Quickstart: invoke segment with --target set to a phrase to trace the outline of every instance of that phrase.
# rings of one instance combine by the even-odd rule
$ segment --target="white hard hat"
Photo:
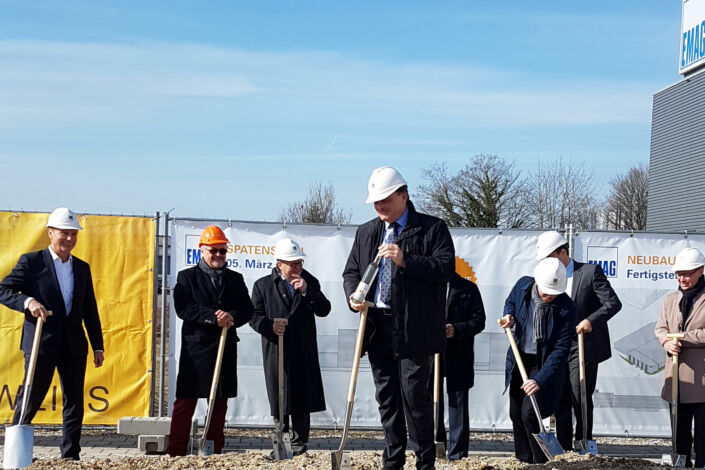
[[[538,263],[534,270],[533,276],[538,287],[543,294],[552,295],[558,295],[564,293],[567,285],[567,275],[565,265],[556,258],[545,258]]]
[[[373,170],[368,182],[368,196],[365,202],[371,203],[383,200],[400,188],[407,185],[407,183],[398,171],[391,167],[385,166]]]
[[[275,246],[275,257],[277,260],[290,261],[302,260],[306,255],[303,253],[299,244],[290,238],[285,238],[278,241]]]
[[[558,248],[569,243],[567,241],[558,231],[549,231],[541,234],[538,238],[536,246],[536,260],[541,260],[547,257]]]
[[[46,227],[68,230],[82,230],[77,217],[74,212],[69,209],[64,207],[60,207],[55,209],[49,216]]]
[[[705,265],[705,257],[702,252],[696,248],[685,248],[677,254],[675,262],[672,268],[672,272],[683,271],[690,271]]]

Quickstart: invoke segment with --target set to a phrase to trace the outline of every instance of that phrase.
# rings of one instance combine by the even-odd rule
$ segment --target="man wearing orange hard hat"
[[[226,267],[228,239],[219,227],[213,225],[206,227],[200,238],[199,245],[201,257],[197,265],[179,272],[173,294],[175,312],[183,321],[181,332],[181,347],[176,390],[176,398],[173,408],[168,450],[169,456],[186,456],[192,419],[198,398],[208,398],[216,360],[220,335],[223,327],[228,328],[216,399],[207,439],[213,441],[215,453],[220,453],[225,444],[223,431],[228,398],[237,396],[236,349],[238,339],[235,329],[247,323],[253,315],[253,307],[242,275]]]

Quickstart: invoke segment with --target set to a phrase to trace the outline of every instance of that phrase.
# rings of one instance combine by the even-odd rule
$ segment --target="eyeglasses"
[[[680,271],[676,272],[676,276],[679,277],[692,277],[695,273],[701,269],[700,267],[690,271]]]
[[[206,249],[213,255],[220,255],[222,256],[227,254],[227,248],[223,248],[217,249],[218,248],[213,248],[206,246]]]
[[[294,261],[290,262],[291,261],[278,260],[282,263],[283,263],[292,268],[298,268],[303,266],[303,260]]]

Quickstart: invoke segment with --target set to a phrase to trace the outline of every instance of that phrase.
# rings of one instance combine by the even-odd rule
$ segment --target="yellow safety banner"
[[[138,217],[79,215],[79,221],[84,230],[79,232],[77,244],[72,253],[90,265],[103,332],[105,361],[102,367],[96,368],[93,363],[93,354],[89,345],[84,393],[85,414],[84,423],[114,425],[122,416],[149,416],[151,374],[152,340],[153,281],[155,224],[152,218]],[[24,314],[0,305],[0,419],[6,423],[12,420],[17,396],[22,384],[24,361],[20,345]],[[45,226],[49,215],[44,213],[0,212],[0,279],[8,275],[22,254],[47,248],[49,240]],[[54,424],[62,422],[62,393],[57,373],[33,424]]]

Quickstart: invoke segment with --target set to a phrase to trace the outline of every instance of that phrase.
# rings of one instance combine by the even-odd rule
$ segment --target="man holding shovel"
[[[374,169],[369,179],[367,203],[373,203],[377,217],[359,226],[343,273],[344,287],[351,309],[361,311],[367,308],[364,302],[354,302],[353,296],[366,268],[379,253],[382,259],[379,271],[365,299],[374,305],[368,309],[364,348],[368,353],[376,389],[376,395],[385,438],[383,465],[385,469],[401,469],[404,465],[408,431],[416,456],[416,469],[433,469],[435,461],[433,407],[428,385],[433,365],[433,355],[445,350],[445,305],[446,285],[455,271],[455,254],[452,239],[445,223],[438,218],[417,212],[409,199],[406,181],[396,169],[388,167]]]
[[[102,330],[95,297],[89,265],[70,254],[77,242],[78,232],[82,229],[74,212],[66,208],[56,208],[49,217],[47,227],[50,243],[47,249],[22,255],[12,272],[0,282],[0,303],[25,314],[21,348],[25,355],[25,376],[29,362],[37,321],[40,317],[45,323],[39,344],[39,349],[30,396],[26,397],[23,389],[16,403],[13,425],[30,423],[38,410],[50,386],[55,369],[60,376],[63,398],[63,435],[61,445],[61,458],[79,461],[80,453],[80,441],[84,408],[83,393],[88,345],[84,331],[84,324],[94,353],[94,367],[100,367],[104,361]],[[19,420],[26,399],[28,406],[21,424]]]
[[[316,317],[326,317],[331,309],[331,305],[321,290],[319,281],[310,273],[303,269],[305,255],[298,243],[288,237],[277,242],[275,249],[276,266],[271,273],[257,280],[253,287],[254,315],[249,325],[262,336],[262,350],[265,378],[271,413],[280,431],[287,434],[291,428],[293,435],[291,441],[294,457],[307,451],[310,426],[310,413],[325,410],[325,400],[318,356],[316,322]],[[283,389],[283,423],[280,423],[278,370],[284,370]],[[283,369],[278,368],[280,356],[284,361]],[[283,347],[282,355],[279,350],[280,342]]]
[[[173,294],[175,312],[183,321],[181,332],[181,349],[176,387],[176,397],[173,407],[168,452],[170,456],[184,456],[187,452],[192,418],[198,398],[208,398],[215,371],[222,328],[228,328],[225,340],[219,380],[209,428],[205,438],[213,441],[214,453],[221,453],[225,441],[223,432],[228,398],[237,396],[237,378],[236,367],[238,338],[235,329],[247,323],[253,315],[253,307],[242,275],[225,267],[229,241],[219,227],[212,225],[203,230],[199,243],[201,257],[197,265],[179,272]]]
[[[678,253],[672,271],[675,272],[679,287],[677,291],[667,296],[655,329],[655,334],[669,357],[664,372],[664,384],[661,397],[670,403],[672,418],[675,457],[685,455],[685,466],[692,467],[691,450],[693,444],[693,437],[691,430],[694,422],[695,434],[694,439],[695,461],[694,466],[699,469],[705,467],[705,385],[702,380],[705,375],[705,281],[703,275],[705,257],[697,248],[685,248]],[[677,382],[673,383],[673,371],[670,358],[676,358]],[[677,396],[672,396],[675,388]]]
[[[541,233],[538,239],[536,249],[536,261],[549,257],[556,258],[566,267],[567,279],[566,294],[574,301],[576,308],[576,324],[566,370],[565,381],[559,407],[556,411],[556,434],[564,450],[574,449],[574,440],[581,443],[586,442],[579,451],[596,453],[592,432],[593,424],[593,396],[596,386],[598,365],[611,357],[611,344],[607,322],[621,309],[622,305],[600,266],[595,264],[581,263],[570,259],[568,241],[557,230]],[[584,353],[584,386],[585,404],[582,403],[581,394],[579,336],[583,335]],[[587,424],[583,422],[583,406],[585,406]],[[576,420],[575,435],[573,431],[573,414]]]
[[[505,378],[505,390],[509,387],[510,408],[509,413],[513,425],[515,454],[520,461],[528,463],[542,463],[548,460],[542,447],[556,448],[550,444],[558,444],[554,435],[548,435],[554,442],[539,442],[542,425],[536,415],[547,417],[554,412],[562,391],[575,322],[575,305],[565,293],[566,281],[565,267],[556,259],[545,259],[536,266],[533,277],[526,276],[519,279],[505,301],[504,315],[499,321],[501,328],[514,328],[517,350],[511,347],[507,354]],[[523,380],[524,369],[528,379]]]

